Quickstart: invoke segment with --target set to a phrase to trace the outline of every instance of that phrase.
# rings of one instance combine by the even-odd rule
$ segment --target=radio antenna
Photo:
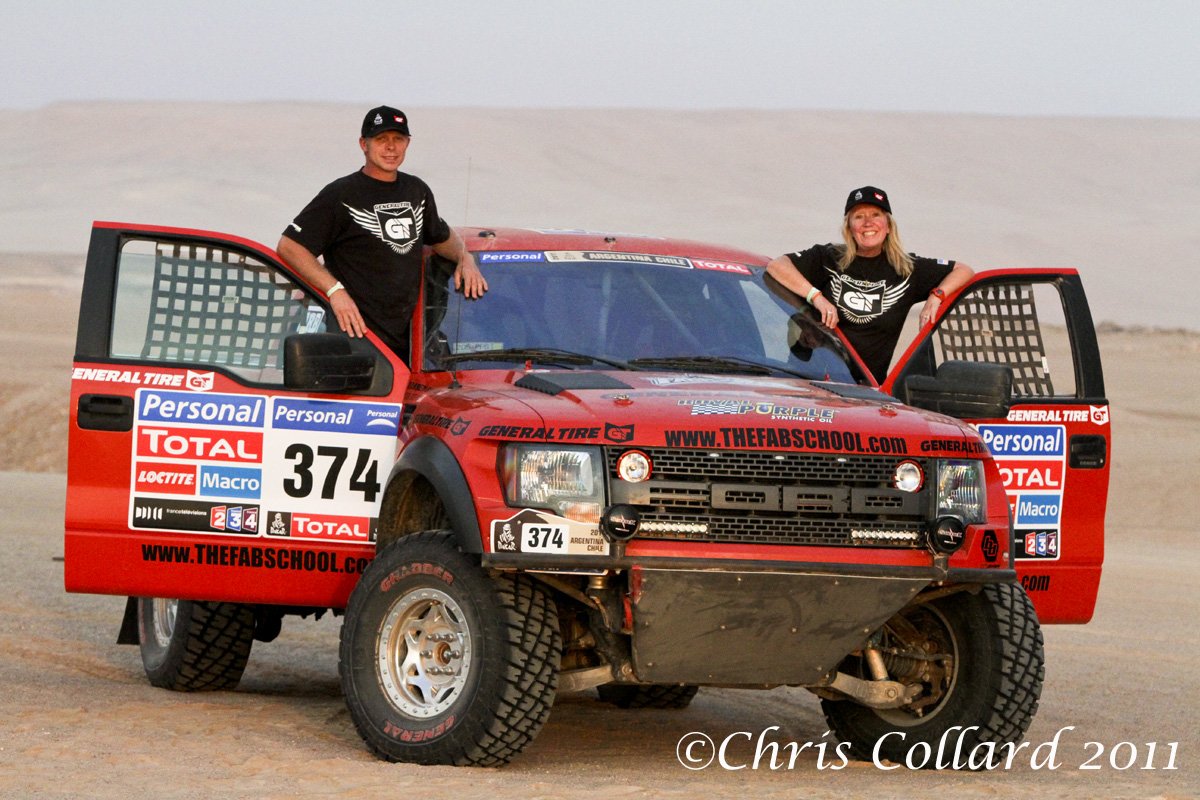
[[[468,225],[469,215],[470,190],[472,167],[472,158],[468,156],[466,183],[466,188],[464,204],[464,214],[462,224]]]

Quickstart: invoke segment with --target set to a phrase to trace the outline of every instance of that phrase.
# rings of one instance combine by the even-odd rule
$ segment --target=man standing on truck
[[[439,215],[432,191],[421,179],[399,171],[411,139],[406,115],[398,109],[382,105],[367,112],[362,124],[359,144],[366,161],[362,168],[325,186],[285,230],[277,248],[280,257],[304,279],[325,293],[340,328],[352,337],[362,337],[368,326],[403,359],[408,360],[410,319],[418,297],[423,245],[430,245],[434,252],[456,264],[453,284],[472,300],[482,296],[488,285],[464,243]]]

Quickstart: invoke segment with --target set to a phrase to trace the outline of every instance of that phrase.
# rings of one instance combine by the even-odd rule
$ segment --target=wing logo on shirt
[[[360,209],[344,204],[353,220],[361,227],[384,242],[396,253],[403,255],[409,253],[420,238],[423,227],[424,202],[415,207],[409,202],[378,204],[370,211]]]
[[[875,319],[888,311],[904,296],[909,284],[909,279],[905,278],[901,283],[889,287],[885,281],[864,281],[851,278],[833,270],[829,270],[831,280],[830,285],[830,294],[835,305],[846,320],[858,324],[862,324]]]

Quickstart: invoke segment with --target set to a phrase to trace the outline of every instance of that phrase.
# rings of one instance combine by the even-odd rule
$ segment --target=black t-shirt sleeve
[[[302,245],[315,256],[320,256],[336,237],[338,220],[337,205],[341,201],[337,181],[324,187],[294,219],[282,234]]]
[[[787,257],[805,279],[811,284],[824,293],[828,293],[829,287],[829,276],[826,270],[826,263],[829,257],[829,245],[815,245],[805,250],[789,253]]]
[[[919,302],[931,292],[953,269],[955,262],[951,260],[937,260],[913,255],[914,263],[912,278],[913,292]]]
[[[434,196],[429,186],[423,184],[425,195],[425,217],[426,221],[423,232],[423,243],[430,246],[439,244],[447,240],[450,236],[450,227],[439,215]]]

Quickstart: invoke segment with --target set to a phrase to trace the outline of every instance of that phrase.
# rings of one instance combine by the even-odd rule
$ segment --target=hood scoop
[[[830,382],[813,382],[813,385],[839,396],[850,399],[869,400],[884,403],[897,403],[896,398],[872,387]]]
[[[567,391],[586,389],[633,389],[630,385],[607,374],[598,372],[556,372],[552,373],[527,373],[514,382],[515,386],[536,391],[554,396]]]

